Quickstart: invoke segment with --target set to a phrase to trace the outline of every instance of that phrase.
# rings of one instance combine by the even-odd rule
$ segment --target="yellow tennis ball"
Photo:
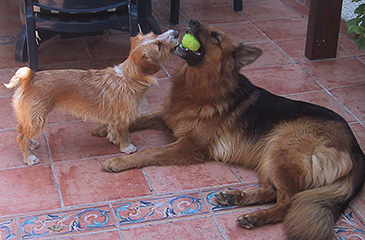
[[[192,51],[198,51],[200,47],[200,43],[191,33],[186,33],[182,39],[182,46],[185,48],[187,48]]]

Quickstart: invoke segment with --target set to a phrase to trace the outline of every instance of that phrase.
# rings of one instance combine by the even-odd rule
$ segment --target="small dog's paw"
[[[34,155],[29,155],[29,156],[26,162],[25,162],[28,166],[32,166],[40,163],[40,162],[39,158]]]
[[[108,131],[107,138],[109,141],[110,142],[116,145],[119,145],[119,141],[118,140],[117,135],[116,133],[112,131]]]
[[[100,137],[106,137],[108,133],[107,132],[107,126],[109,125],[104,124],[100,124],[102,125],[99,125],[93,128],[91,132],[92,134],[92,135]]]
[[[29,149],[32,150],[38,149],[37,148],[41,145],[35,140],[31,139],[30,142]]]
[[[233,206],[241,205],[243,204],[244,196],[244,192],[241,190],[225,190],[220,192],[215,195],[215,198],[218,203],[219,204],[223,206],[230,206],[235,205]]]
[[[252,216],[248,214],[247,215],[243,215],[237,218],[237,221],[241,227],[243,227],[247,229],[251,229],[260,225],[260,220],[255,217]]]
[[[120,147],[120,151],[123,153],[127,154],[131,154],[137,152],[138,149],[133,144],[129,144],[129,146],[127,147]]]

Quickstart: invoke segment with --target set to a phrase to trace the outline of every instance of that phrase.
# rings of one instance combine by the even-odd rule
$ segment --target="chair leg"
[[[170,23],[174,25],[178,24],[179,20],[179,12],[180,4],[180,0],[171,0],[170,17]]]
[[[243,7],[243,5],[242,0],[234,0],[234,4],[233,2],[234,6],[234,11],[242,11]]]
[[[35,24],[33,10],[33,5],[31,0],[25,0],[25,11],[26,17],[25,21],[26,33],[26,40],[28,60],[28,64],[30,68],[34,71],[38,71],[38,66],[37,49],[38,47],[36,43],[35,28]]]

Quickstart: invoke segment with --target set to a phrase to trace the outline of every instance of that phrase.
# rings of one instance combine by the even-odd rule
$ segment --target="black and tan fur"
[[[328,109],[307,103],[288,99],[274,95],[263,89],[255,86],[243,75],[239,73],[240,68],[255,61],[261,54],[261,49],[232,42],[225,33],[213,27],[205,27],[196,20],[191,20],[188,30],[197,37],[202,46],[198,55],[178,47],[177,54],[186,61],[173,78],[172,88],[163,110],[141,116],[129,130],[138,130],[148,128],[165,128],[171,130],[177,140],[168,145],[147,149],[132,155],[116,157],[103,162],[103,169],[116,172],[153,165],[182,165],[214,160],[247,167],[257,170],[261,187],[251,190],[222,191],[216,195],[216,200],[223,205],[243,205],[276,202],[273,207],[238,216],[239,225],[248,229],[271,223],[284,221],[287,234],[292,239],[326,240],[331,238],[335,223],[350,201],[363,188],[365,173],[365,157],[347,123],[342,117]],[[95,132],[103,135],[105,128],[101,125]]]

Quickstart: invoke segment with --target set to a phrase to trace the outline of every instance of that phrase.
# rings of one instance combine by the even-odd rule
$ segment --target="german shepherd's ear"
[[[238,44],[234,49],[233,54],[233,58],[235,62],[235,66],[239,69],[246,65],[253,63],[253,62],[261,56],[262,52],[262,50],[258,48],[250,46],[245,45],[242,43]]]
[[[152,75],[159,71],[161,68],[162,67],[158,64],[154,62],[149,60],[145,57],[144,57],[139,61],[138,62],[138,66],[143,74],[146,75]]]

